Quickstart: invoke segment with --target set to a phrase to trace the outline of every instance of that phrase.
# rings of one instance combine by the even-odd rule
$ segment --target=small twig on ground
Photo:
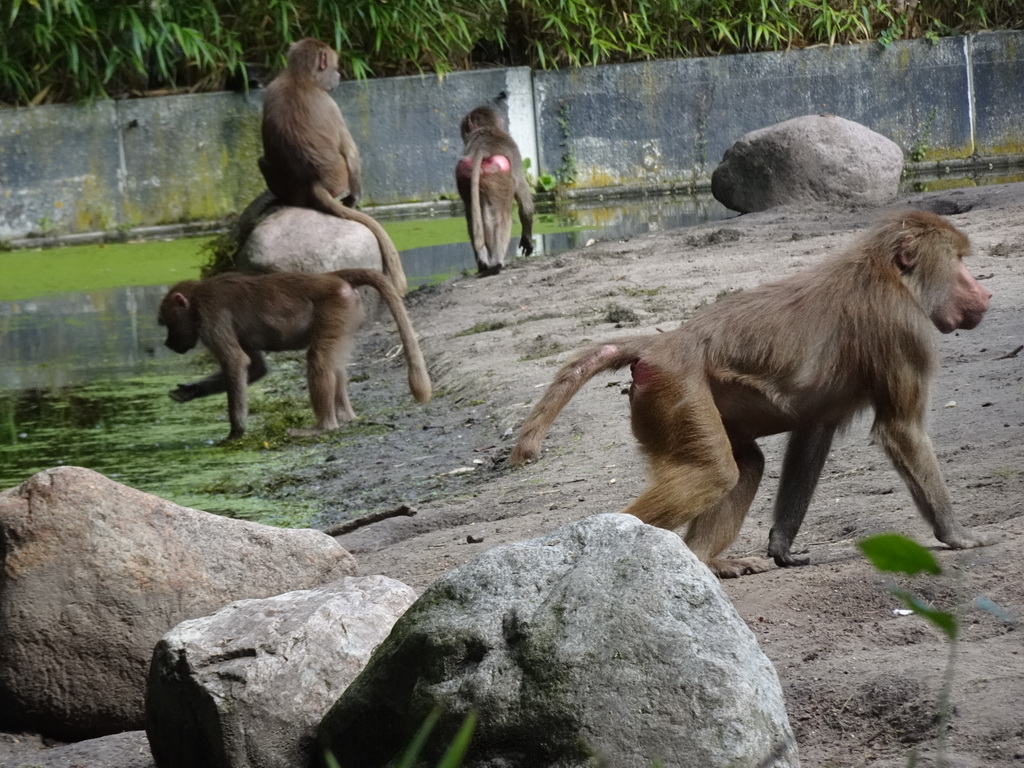
[[[396,508],[369,513],[365,515],[333,525],[324,530],[324,533],[335,537],[349,533],[359,528],[390,518],[400,516],[415,516],[419,511],[415,508],[404,504]]]
[[[1020,345],[1010,352],[1001,356],[995,358],[995,360],[999,360],[1010,359],[1017,357],[1020,352],[1024,349],[1024,345]]]

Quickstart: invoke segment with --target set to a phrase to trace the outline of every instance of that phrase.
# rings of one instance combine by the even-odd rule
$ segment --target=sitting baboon
[[[322,41],[306,38],[293,44],[289,50],[287,69],[275,78],[266,89],[263,103],[262,134],[264,154],[258,161],[269,190],[286,205],[310,207],[325,213],[356,221],[368,227],[378,239],[384,268],[401,296],[407,291],[407,282],[400,258],[390,238],[377,221],[353,208],[361,193],[361,170],[359,153],[338,106],[329,93],[340,81],[337,53]],[[345,194],[342,203],[336,199]]]

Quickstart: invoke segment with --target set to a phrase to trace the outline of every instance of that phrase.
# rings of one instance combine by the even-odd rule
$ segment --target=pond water
[[[268,521],[300,524],[310,515],[311,504],[294,500],[270,514],[259,490],[239,479],[249,463],[265,476],[274,437],[249,439],[241,446],[221,446],[216,443],[226,432],[224,400],[218,397],[177,406],[165,394],[179,382],[200,376],[201,370],[163,346],[164,333],[155,322],[157,308],[170,282],[197,274],[197,242],[178,242],[185,247],[182,272],[163,284],[102,287],[80,292],[58,292],[0,302],[0,490],[17,484],[38,470],[63,464],[87,466],[136,487],[187,505]],[[613,239],[735,216],[709,196],[665,196],[591,203],[538,211],[535,240],[536,253],[551,253],[579,247],[592,239]],[[411,287],[476,270],[462,218],[445,218],[430,222],[450,242],[411,248],[394,234]],[[34,253],[33,263],[38,270],[61,270],[57,251]],[[304,415],[309,407],[298,397],[294,407]],[[99,249],[88,258],[102,262],[105,253]],[[382,221],[389,232],[401,223]],[[188,465],[186,477],[172,468]],[[277,467],[283,477],[289,467]]]
[[[163,346],[163,332],[155,323],[157,307],[168,286],[164,285],[135,285],[76,293],[59,292],[31,298],[0,303],[0,392],[53,389],[111,377],[180,370],[182,359]],[[600,203],[541,213],[535,244],[537,254],[573,249],[592,239],[613,239],[661,229],[668,229],[734,216],[710,197],[679,197],[662,196],[609,204]],[[464,220],[447,218],[453,243],[401,249],[401,256],[411,287],[476,269],[470,247],[466,240]],[[39,254],[40,269],[46,269],[46,251]]]

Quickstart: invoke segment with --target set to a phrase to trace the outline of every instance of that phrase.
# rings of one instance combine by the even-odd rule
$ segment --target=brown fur
[[[278,273],[263,275],[223,274],[200,281],[182,281],[170,289],[160,304],[158,323],[167,328],[166,346],[183,354],[201,342],[211,351],[221,370],[198,381],[180,385],[169,396],[180,402],[227,391],[230,426],[229,441],[244,435],[247,412],[247,385],[263,377],[268,369],[262,352],[307,349],[307,377],[312,407],[317,418],[316,431],[338,428],[340,422],[356,418],[348,399],[346,367],[354,334],[362,318],[361,302],[353,287],[371,285],[385,300],[396,322],[406,355],[410,390],[420,403],[431,399],[431,385],[422,354],[400,296],[388,278],[375,270],[351,269],[324,274]]]
[[[361,193],[361,169],[359,153],[338,106],[329,93],[339,83],[338,58],[335,51],[319,40],[307,38],[293,44],[289,50],[287,68],[270,83],[264,95],[262,129],[264,154],[258,161],[269,190],[284,204],[311,208],[342,218],[359,222],[370,229],[378,240],[384,268],[401,296],[407,291],[407,282],[398,253],[392,241],[377,221],[353,208]],[[336,198],[346,195],[341,203]]]
[[[464,204],[468,230],[480,274],[496,274],[503,266],[512,227],[511,214],[513,198],[517,201],[522,232],[518,246],[527,257],[533,252],[532,234],[533,198],[522,167],[522,158],[517,145],[505,128],[504,122],[498,111],[487,105],[474,109],[462,119],[460,130],[464,145],[463,155],[456,167],[456,183]],[[507,158],[509,171],[501,171],[492,165],[482,170],[483,163],[495,157]]]
[[[759,560],[726,560],[720,555],[737,535],[762,477],[764,459],[755,441],[763,436],[790,431],[768,551],[780,566],[804,564],[790,553],[835,433],[861,410],[874,408],[873,433],[908,486],[916,504],[939,540],[956,549],[978,546],[985,542],[966,533],[956,521],[935,454],[924,428],[928,384],[936,363],[931,325],[944,332],[976,327],[987,308],[991,293],[975,281],[961,261],[970,248],[966,237],[940,216],[916,210],[889,215],[847,252],[791,277],[728,297],[702,311],[693,320],[668,333],[615,339],[581,350],[565,365],[525,421],[510,461],[515,466],[538,457],[541,441],[559,412],[588,380],[600,372],[632,365],[630,400],[633,431],[649,461],[650,486],[624,511],[669,530],[689,522],[686,542],[695,553],[722,577],[765,570]]]

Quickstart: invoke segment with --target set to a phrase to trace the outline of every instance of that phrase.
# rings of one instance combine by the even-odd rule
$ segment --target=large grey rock
[[[571,768],[597,765],[595,754],[615,768],[648,768],[656,762],[675,768],[707,768],[711,766],[798,766],[798,760],[777,675],[748,628],[725,597],[718,582],[673,533],[645,525],[631,515],[607,514],[587,518],[539,539],[496,548],[435,582],[406,614],[320,724],[320,736],[345,768],[379,767],[410,742],[415,730],[436,705],[444,714],[418,765],[433,766],[469,710],[479,711],[476,733],[462,768]]]
[[[235,267],[241,271],[256,272],[299,272],[318,273],[350,268],[382,269],[382,257],[378,242],[370,229],[360,223],[343,219],[308,208],[281,206],[261,220],[247,237],[236,257]]]
[[[902,151],[894,142],[862,125],[834,115],[809,115],[795,118],[748,133],[736,141],[724,154],[723,159],[712,175],[712,193],[725,207],[742,212],[755,212],[781,205],[814,202],[871,205],[887,203],[897,196],[904,161]]]
[[[234,600],[267,596],[326,583],[354,573],[354,559],[329,536],[318,531],[280,529],[185,508],[117,483],[93,471],[75,466],[41,471],[20,486],[0,493],[0,730],[36,730],[59,738],[76,739],[143,727],[146,675],[154,645],[167,630],[186,619],[206,615]]]
[[[146,698],[147,731],[158,768],[291,768],[311,764],[316,728],[326,711],[363,668],[371,654],[399,618],[417,599],[413,588],[383,576],[344,579],[314,590],[296,591],[269,598],[235,602],[210,616],[186,621],[171,629],[155,647]]]

